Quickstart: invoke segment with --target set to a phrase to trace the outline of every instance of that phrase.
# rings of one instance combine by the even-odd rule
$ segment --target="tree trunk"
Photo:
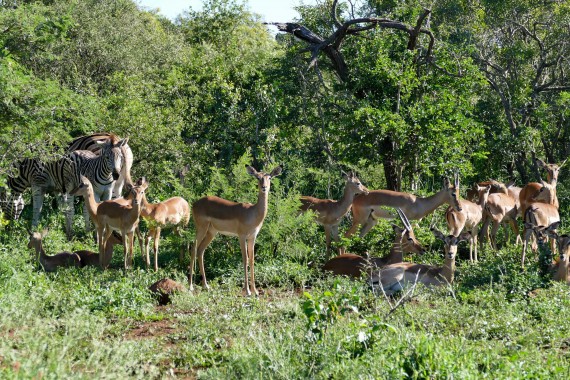
[[[398,174],[397,165],[394,158],[394,142],[389,135],[382,140],[381,144],[381,148],[384,170],[387,185],[387,189],[397,191],[401,191],[401,185],[398,179]]]

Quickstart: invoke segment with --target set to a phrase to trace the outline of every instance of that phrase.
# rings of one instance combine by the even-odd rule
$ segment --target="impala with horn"
[[[402,228],[395,224],[391,224],[395,234],[391,249],[388,255],[379,258],[375,257],[369,258],[350,253],[339,255],[327,261],[321,269],[326,272],[331,272],[336,275],[343,275],[355,278],[360,277],[367,268],[371,270],[383,267],[387,265],[403,262],[403,257],[405,253],[414,253],[423,254],[425,250],[416,238],[410,223],[403,211],[398,208],[397,212],[404,227]]]

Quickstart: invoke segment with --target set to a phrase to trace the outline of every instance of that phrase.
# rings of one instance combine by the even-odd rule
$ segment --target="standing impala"
[[[474,185],[477,190],[478,202],[474,203],[466,200],[460,200],[461,211],[457,211],[451,206],[448,208],[445,215],[450,234],[458,237],[465,227],[471,233],[470,246],[470,262],[477,261],[477,240],[478,226],[482,219],[483,215],[483,211],[488,199],[491,185],[483,187],[476,184]]]
[[[391,250],[388,255],[379,258],[377,257],[366,258],[359,255],[349,253],[339,255],[327,261],[322,268],[323,271],[331,272],[336,275],[343,275],[355,278],[361,277],[363,271],[368,268],[373,270],[388,265],[403,262],[404,253],[414,253],[423,254],[425,250],[416,238],[411,225],[402,211],[398,207],[397,212],[405,228],[392,224],[395,235]]]
[[[434,211],[436,208],[445,203],[450,204],[456,211],[462,211],[459,202],[459,179],[456,174],[453,186],[450,183],[447,177],[443,179],[443,186],[441,190],[431,196],[423,198],[412,194],[387,190],[374,190],[369,192],[369,194],[357,196],[354,200],[352,207],[353,217],[353,223],[351,227],[345,234],[346,237],[352,236],[361,224],[360,237],[364,236],[376,225],[379,218],[392,219],[394,215],[384,207],[400,208],[410,220],[416,220],[420,219]]]
[[[369,194],[368,190],[360,181],[352,171],[349,174],[343,173],[346,183],[342,198],[338,201],[329,199],[320,199],[308,196],[301,196],[301,211],[304,212],[310,210],[315,212],[317,223],[323,225],[325,232],[326,239],[327,255],[330,250],[331,238],[336,242],[339,242],[338,231],[338,227],[343,217],[347,214],[351,207],[355,196],[359,194]]]
[[[190,209],[187,201],[180,197],[173,197],[161,202],[152,204],[147,201],[146,195],[143,195],[142,202],[142,208],[140,216],[147,221],[149,228],[149,232],[145,239],[144,250],[142,248],[142,235],[137,227],[137,236],[141,245],[141,252],[144,257],[146,251],[146,260],[147,268],[150,264],[149,254],[150,246],[150,240],[154,238],[153,250],[154,248],[154,270],[158,271],[158,261],[157,261],[161,230],[165,228],[174,227],[176,233],[180,234],[180,229],[184,228],[188,223],[190,216]],[[180,250],[179,261],[181,264],[185,250],[184,243]]]
[[[445,243],[445,258],[444,265],[440,267],[429,265],[410,263],[404,263],[388,265],[376,273],[371,278],[372,285],[379,285],[383,290],[386,295],[391,295],[396,292],[401,290],[408,284],[417,282],[429,286],[433,285],[437,286],[452,283],[454,279],[455,264],[458,242],[470,239],[470,232],[465,232],[456,237],[452,235],[444,236],[439,230],[431,229],[434,235]]]
[[[553,204],[553,201],[556,195],[555,185],[550,185],[547,183],[543,182],[543,185],[536,196],[527,206],[524,216],[523,246],[522,259],[522,265],[524,268],[525,257],[528,244],[534,236],[532,229],[532,226],[549,226],[560,221],[558,206]],[[551,249],[554,253],[554,242],[552,240]],[[533,250],[537,249],[533,245]]]
[[[282,169],[279,165],[269,174],[257,171],[252,167],[246,164],[247,172],[258,180],[258,200],[256,204],[232,202],[215,196],[204,197],[193,203],[192,210],[192,215],[196,229],[196,238],[192,252],[191,262],[189,268],[189,282],[190,290],[193,290],[193,272],[196,255],[198,259],[203,287],[208,288],[204,267],[204,251],[218,232],[224,235],[235,236],[239,238],[242,254],[242,259],[244,270],[244,285],[243,292],[248,296],[252,294],[259,295],[255,286],[254,265],[254,247],[256,238],[261,228],[267,213],[270,182],[272,178],[281,174]],[[250,274],[250,280],[248,280],[248,265]]]
[[[533,202],[533,198],[535,198],[542,187],[541,183],[533,182],[529,183],[523,187],[519,194],[519,198],[521,210],[521,215],[525,215],[526,210],[529,204]],[[564,160],[560,165],[554,164],[548,164],[543,161],[539,159],[535,159],[537,166],[543,168],[547,173],[547,183],[555,188],[557,184],[559,171],[563,167],[567,160]],[[553,204],[558,208],[558,200],[555,195],[552,205]]]

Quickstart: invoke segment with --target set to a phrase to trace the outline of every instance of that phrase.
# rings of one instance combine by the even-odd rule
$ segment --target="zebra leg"
[[[38,226],[42,208],[43,206],[44,192],[41,187],[36,185],[32,185],[32,198],[33,208],[32,225],[32,229]]]
[[[90,221],[90,217],[87,206],[86,202],[83,202],[83,216],[85,224],[85,229],[88,234],[92,229],[92,227]]]
[[[65,229],[67,240],[71,240],[73,234],[73,230],[72,223],[73,225],[74,207],[74,196],[67,194],[63,194],[64,211],[65,219]]]

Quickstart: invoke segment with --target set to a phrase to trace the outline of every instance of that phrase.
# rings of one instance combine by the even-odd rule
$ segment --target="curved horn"
[[[413,230],[412,229],[412,228],[409,221],[404,213],[400,208],[396,208],[398,214],[405,228],[409,231]]]

